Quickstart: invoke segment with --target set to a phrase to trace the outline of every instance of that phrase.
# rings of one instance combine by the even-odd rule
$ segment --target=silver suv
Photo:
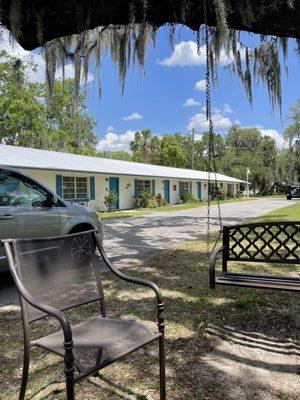
[[[86,207],[80,205],[67,202],[58,196],[42,184],[28,176],[22,173],[7,167],[0,167],[0,239],[9,238],[23,238],[44,237],[64,235],[95,229],[97,230],[101,240],[103,235],[102,229],[102,225],[95,211]],[[3,251],[0,247],[0,271],[8,268]]]

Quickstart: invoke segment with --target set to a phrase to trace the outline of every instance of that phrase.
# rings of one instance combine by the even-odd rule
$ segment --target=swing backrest
[[[300,264],[300,222],[275,222],[263,223],[256,223],[227,226],[223,227],[223,244],[224,248],[223,255],[223,263],[229,261],[240,261],[277,263],[294,264]]]

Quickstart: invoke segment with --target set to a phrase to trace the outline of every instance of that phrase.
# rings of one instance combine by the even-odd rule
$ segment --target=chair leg
[[[164,333],[159,339],[159,360],[160,366],[159,364],[160,370],[160,400],[166,400],[166,383],[165,364],[165,342]]]
[[[30,349],[28,344],[26,340],[24,342],[24,352],[23,365],[22,376],[21,385],[19,393],[19,400],[24,400],[25,398],[26,391],[28,380],[29,375],[30,355]]]
[[[74,381],[74,370],[75,372],[74,364],[73,345],[72,341],[67,343],[65,341],[64,345],[65,353],[64,359],[65,369],[64,367],[66,382],[66,390],[67,400],[75,400]]]

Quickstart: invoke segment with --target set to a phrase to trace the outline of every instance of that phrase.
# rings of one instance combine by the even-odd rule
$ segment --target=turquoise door
[[[115,209],[119,209],[119,178],[117,177],[110,177],[109,180],[109,191],[117,195],[118,197],[118,198],[115,202],[114,200],[113,207]]]
[[[169,180],[164,180],[164,200],[166,200],[169,204],[170,202],[170,184]]]
[[[201,182],[197,182],[197,196],[201,201],[202,196],[201,189],[202,189],[201,184]]]

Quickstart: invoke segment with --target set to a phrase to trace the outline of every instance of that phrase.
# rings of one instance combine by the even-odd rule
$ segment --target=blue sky
[[[99,122],[97,133],[100,139],[99,148],[110,150],[114,148],[126,149],[126,142],[135,130],[149,128],[153,133],[161,135],[178,131],[186,135],[188,127],[194,126],[198,134],[203,133],[204,117],[202,108],[205,103],[205,91],[195,89],[196,82],[205,79],[204,51],[199,62],[195,53],[196,46],[194,33],[187,29],[181,29],[181,37],[175,40],[175,51],[170,48],[166,28],[161,28],[158,35],[155,50],[151,45],[148,52],[144,75],[136,65],[129,68],[126,80],[125,92],[122,97],[118,79],[118,73],[109,58],[105,58],[102,66],[101,77],[103,92],[101,100],[99,100],[96,84],[90,83],[88,90],[88,109]],[[299,70],[299,57],[291,46],[287,62],[289,74],[282,73],[282,90],[283,94],[282,121],[278,109],[272,114],[266,88],[262,84],[254,87],[254,98],[252,108],[247,99],[245,91],[238,77],[232,76],[223,68],[219,67],[219,85],[212,90],[212,96],[216,119],[216,131],[224,134],[233,122],[238,122],[243,126],[259,126],[264,134],[268,134],[275,138],[280,147],[283,141],[281,135],[288,122],[287,116],[290,105],[296,101],[299,94],[296,75]],[[249,40],[249,34],[244,34],[244,40]],[[255,42],[256,38],[252,36],[250,41]],[[132,115],[132,119],[123,119]],[[188,106],[182,106],[188,101]],[[199,84],[201,89],[204,84]]]
[[[205,75],[205,48],[199,58],[196,52],[195,34],[187,28],[180,28],[180,37],[175,36],[175,48],[171,49],[166,28],[161,28],[158,32],[155,49],[150,44],[145,65],[145,72],[141,71],[138,66],[130,66],[127,72],[125,90],[123,96],[119,84],[118,72],[108,56],[103,58],[101,69],[102,96],[99,100],[97,83],[91,74],[87,90],[87,98],[88,112],[99,121],[96,131],[99,138],[99,150],[126,150],[136,130],[149,128],[155,134],[161,135],[178,131],[185,135],[193,126],[199,136],[205,129],[206,124],[203,109],[205,102],[205,94],[203,82]],[[261,84],[253,89],[253,102],[252,109],[247,99],[245,91],[238,77],[232,76],[223,68],[219,68],[219,83],[212,91],[216,131],[224,135],[233,122],[238,122],[243,126],[258,126],[262,132],[275,138],[280,147],[283,143],[281,134],[288,123],[287,115],[289,107],[299,98],[298,79],[299,57],[291,45],[287,62],[289,74],[282,73],[282,92],[283,96],[282,121],[278,109],[272,114],[266,88]],[[32,55],[39,66],[37,73],[33,74],[32,80],[43,80],[43,59],[37,52]],[[12,53],[28,57],[29,53],[24,51],[18,46],[12,49],[7,42],[2,47]],[[243,34],[242,39],[250,44],[258,41],[255,35]],[[72,75],[72,67],[68,66],[69,74]],[[198,90],[194,87],[199,80]]]

